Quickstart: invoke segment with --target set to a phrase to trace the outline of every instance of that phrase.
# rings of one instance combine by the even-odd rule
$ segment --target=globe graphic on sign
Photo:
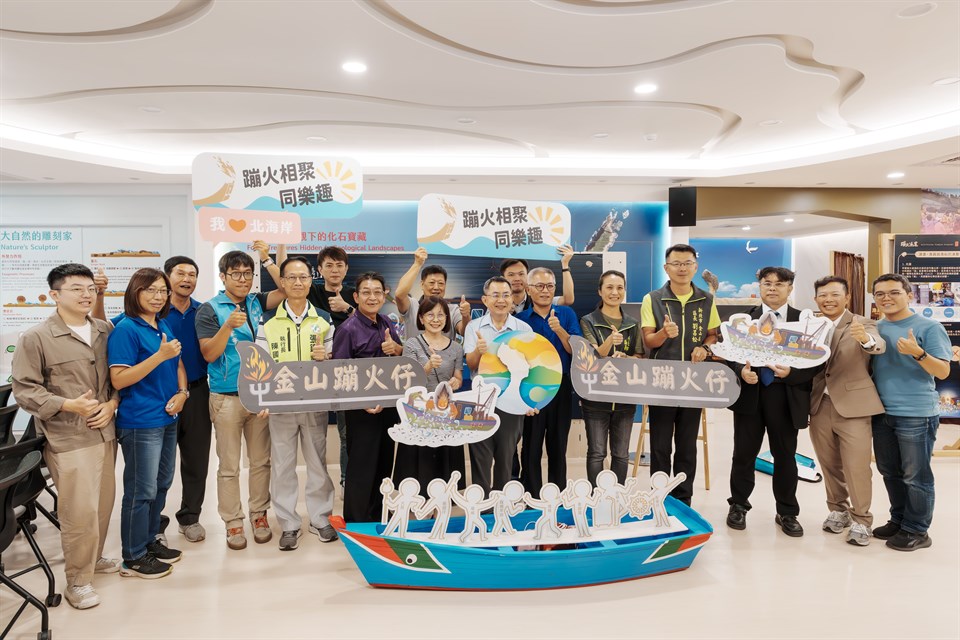
[[[559,388],[563,376],[561,361],[555,346],[542,336],[530,331],[511,331],[500,335],[488,344],[488,350],[481,358],[478,368],[478,376],[488,383],[496,384],[501,390],[496,403],[497,408],[507,413],[521,415],[533,409],[542,409],[554,398]]]

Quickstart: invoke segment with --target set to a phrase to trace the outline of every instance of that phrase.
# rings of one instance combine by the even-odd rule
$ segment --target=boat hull
[[[644,578],[683,570],[689,567],[713,532],[711,525],[692,509],[669,497],[666,504],[669,515],[675,517],[686,527],[686,531],[638,538],[607,540],[583,540],[570,549],[518,551],[513,547],[496,547],[497,538],[488,538],[492,546],[473,547],[408,538],[386,538],[380,535],[383,528],[379,523],[345,523],[339,518],[332,519],[345,545],[369,584],[376,587],[443,590],[500,591],[552,589],[588,586]],[[512,519],[514,526],[522,531],[535,521],[541,512],[530,510],[522,513]],[[429,531],[433,520],[410,522],[410,533]],[[462,518],[451,518],[449,532],[462,529]],[[570,511],[560,510],[558,514],[560,522],[572,524]]]

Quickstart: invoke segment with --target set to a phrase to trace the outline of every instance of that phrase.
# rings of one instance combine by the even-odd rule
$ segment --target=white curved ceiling
[[[6,180],[40,180],[35,156],[49,157],[60,181],[110,178],[111,171],[81,171],[83,163],[115,170],[116,181],[134,173],[148,180],[186,179],[192,157],[203,152],[348,154],[363,163],[366,175],[400,178],[411,175],[652,178],[695,184],[744,184],[744,176],[778,176],[772,182],[786,186],[822,163],[832,162],[831,186],[891,186],[887,171],[905,171],[903,186],[960,186],[960,165],[938,163],[960,154],[960,82],[937,84],[938,80],[960,77],[960,2],[632,0],[317,0],[313,1],[141,0],[130,2],[67,0],[3,0],[0,4],[0,155]],[[364,74],[345,74],[341,64],[360,59],[369,67]],[[639,83],[656,83],[657,92],[640,96],[632,90]],[[874,175],[878,157],[889,165]]]

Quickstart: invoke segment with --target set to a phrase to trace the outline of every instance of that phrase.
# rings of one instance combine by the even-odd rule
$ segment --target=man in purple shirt
[[[374,521],[380,519],[382,498],[379,489],[382,479],[392,474],[394,445],[386,430],[397,424],[399,419],[395,406],[378,407],[345,411],[347,455],[353,463],[348,465],[344,493],[343,518],[349,522]],[[388,318],[379,313],[385,301],[386,285],[382,275],[368,271],[357,278],[354,296],[358,311],[341,323],[334,334],[333,359],[351,359],[402,355],[402,345]]]

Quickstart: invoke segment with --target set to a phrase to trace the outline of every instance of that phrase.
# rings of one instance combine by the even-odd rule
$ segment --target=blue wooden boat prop
[[[451,517],[444,541],[427,540],[434,520],[410,520],[407,537],[382,536],[385,526],[379,522],[345,523],[341,517],[332,517],[331,521],[367,582],[374,587],[439,590],[503,591],[563,588],[603,584],[655,576],[687,569],[713,533],[713,527],[693,509],[669,496],[664,503],[673,524],[668,530],[654,528],[649,515],[641,520],[627,515],[619,527],[606,530],[593,528],[591,537],[581,537],[576,534],[572,513],[566,509],[558,510],[558,521],[568,527],[559,539],[534,541],[532,529],[541,511],[528,509],[510,519],[519,533],[508,540],[492,537],[483,542],[459,544],[456,535],[463,530],[463,518]],[[530,534],[528,544],[513,544],[525,534]],[[489,530],[493,522],[492,516],[484,515]]]

